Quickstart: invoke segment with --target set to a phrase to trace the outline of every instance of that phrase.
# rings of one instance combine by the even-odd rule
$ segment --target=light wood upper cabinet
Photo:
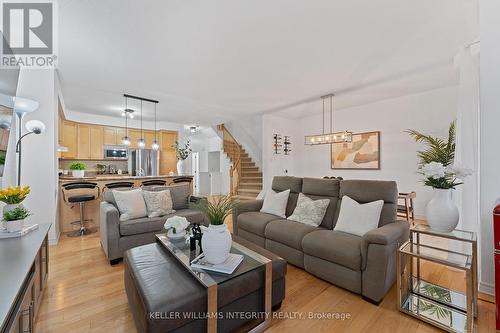
[[[91,126],[90,129],[90,158],[93,159],[103,159],[104,157],[103,147],[104,145],[103,137],[104,131],[103,127],[99,126]]]
[[[124,136],[125,138],[126,132],[125,128],[119,128],[121,127],[117,128],[116,129],[116,144],[118,145],[122,145],[122,140]]]
[[[68,151],[61,154],[62,158],[72,159],[77,158],[78,144],[77,123],[62,120],[61,123],[60,141],[61,145],[67,147]]]
[[[146,142],[146,149],[151,149],[152,144],[155,138],[155,134],[154,131],[145,131],[144,134],[144,138]]]
[[[176,172],[176,166],[177,160],[175,150],[173,147],[177,138],[177,132],[167,131],[160,131],[160,175],[166,175],[172,172]]]
[[[103,144],[106,145],[117,145],[118,143],[117,128],[115,127],[107,127],[107,126],[103,128]]]
[[[78,124],[78,151],[77,155],[78,159],[90,159],[90,149],[91,145],[90,138],[90,125],[84,124]]]
[[[141,131],[139,130],[133,129],[129,129],[128,137],[129,135],[131,143],[130,145],[130,148],[138,148],[137,143],[137,142],[141,137]]]

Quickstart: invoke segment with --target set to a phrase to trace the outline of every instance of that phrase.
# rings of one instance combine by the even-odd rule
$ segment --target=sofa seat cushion
[[[362,237],[347,233],[329,230],[319,230],[306,234],[302,242],[303,253],[316,257],[338,264],[356,271],[360,271],[362,260],[361,249]]]
[[[145,233],[159,232],[163,231],[164,224],[169,217],[176,216],[180,216],[185,217],[191,223],[197,223],[204,224],[204,215],[200,212],[196,210],[192,209],[183,209],[171,214],[159,217],[151,218],[142,218],[125,221],[120,221],[120,234],[123,236],[127,236]]]
[[[265,236],[265,229],[267,224],[271,221],[279,219],[278,216],[266,213],[256,212],[246,212],[238,215],[238,228],[244,229],[244,230],[263,237]]]
[[[275,220],[268,223],[265,230],[265,235],[266,239],[270,239],[298,250],[302,250],[302,240],[304,236],[310,233],[319,229],[324,230],[323,228],[319,227],[315,227],[301,223],[293,221],[282,219],[278,219],[280,220]]]

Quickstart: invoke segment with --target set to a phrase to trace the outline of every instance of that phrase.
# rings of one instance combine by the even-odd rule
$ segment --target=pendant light
[[[125,95],[125,108],[123,113],[122,114],[125,118],[125,135],[122,139],[122,144],[128,146],[129,146],[131,142],[129,137],[128,134],[128,119],[129,117],[132,118],[132,113],[133,115],[134,110],[128,108],[128,99]]]
[[[323,129],[322,134],[315,135],[305,136],[305,145],[311,145],[330,144],[337,143],[352,142],[352,132],[348,131],[338,132],[333,132],[333,100],[334,94],[329,94],[321,97],[323,104]],[[329,133],[325,133],[325,100],[329,98],[330,106],[330,129]]]
[[[157,138],[157,112],[156,103],[154,103],[155,110],[154,117],[154,131],[155,137],[153,142],[151,146],[152,149],[155,150],[159,150],[160,146],[158,141]]]
[[[137,143],[138,148],[142,149],[145,148],[145,141],[143,137],[143,102],[141,99],[140,104],[141,112],[140,116],[141,130],[141,136]]]

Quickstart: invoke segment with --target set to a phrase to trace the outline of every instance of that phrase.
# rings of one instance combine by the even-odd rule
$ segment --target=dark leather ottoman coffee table
[[[134,248],[127,251],[124,256],[125,272],[125,286],[130,308],[139,332],[206,332],[210,331],[229,332],[239,329],[249,330],[253,328],[264,329],[268,323],[265,319],[270,319],[270,307],[278,310],[285,295],[286,261],[270,252],[258,246],[233,235],[233,249],[248,250],[242,253],[257,253],[254,257],[246,257],[234,273],[234,277],[200,273],[200,276],[195,275],[169,250],[159,240],[155,243]],[[266,308],[266,265],[253,262],[259,255],[270,260],[268,273],[272,271],[271,288],[268,294],[267,313]],[[200,281],[207,277],[218,282],[213,297],[214,287],[208,287]]]

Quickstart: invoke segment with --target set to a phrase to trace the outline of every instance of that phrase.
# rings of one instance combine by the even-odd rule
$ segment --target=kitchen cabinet
[[[103,139],[103,127],[99,126],[91,126],[90,129],[90,158],[93,159],[102,159],[104,158],[103,147],[104,146]]]
[[[144,131],[144,138],[146,142],[146,149],[151,149],[152,144],[155,138],[155,132],[153,131]]]
[[[117,129],[116,127],[116,144],[118,145],[122,145],[122,138],[126,136],[126,132],[125,128],[118,127]]]
[[[77,129],[77,135],[78,141],[77,139],[78,144],[77,155],[78,159],[90,159],[90,125],[84,124],[78,124]]]
[[[166,175],[172,172],[177,173],[177,168],[176,166],[177,160],[174,146],[177,139],[177,132],[171,131],[161,131],[159,139],[160,139],[160,174]]]
[[[130,144],[130,148],[138,148],[137,142],[141,137],[141,130],[135,129],[129,129],[128,131],[128,135],[130,139],[131,143]]]
[[[60,141],[61,145],[67,147],[68,151],[61,154],[62,158],[73,159],[77,158],[78,146],[78,124],[76,123],[63,120],[61,126]]]
[[[115,127],[111,127],[105,126],[103,129],[103,145],[117,145],[118,143],[117,128]]]

